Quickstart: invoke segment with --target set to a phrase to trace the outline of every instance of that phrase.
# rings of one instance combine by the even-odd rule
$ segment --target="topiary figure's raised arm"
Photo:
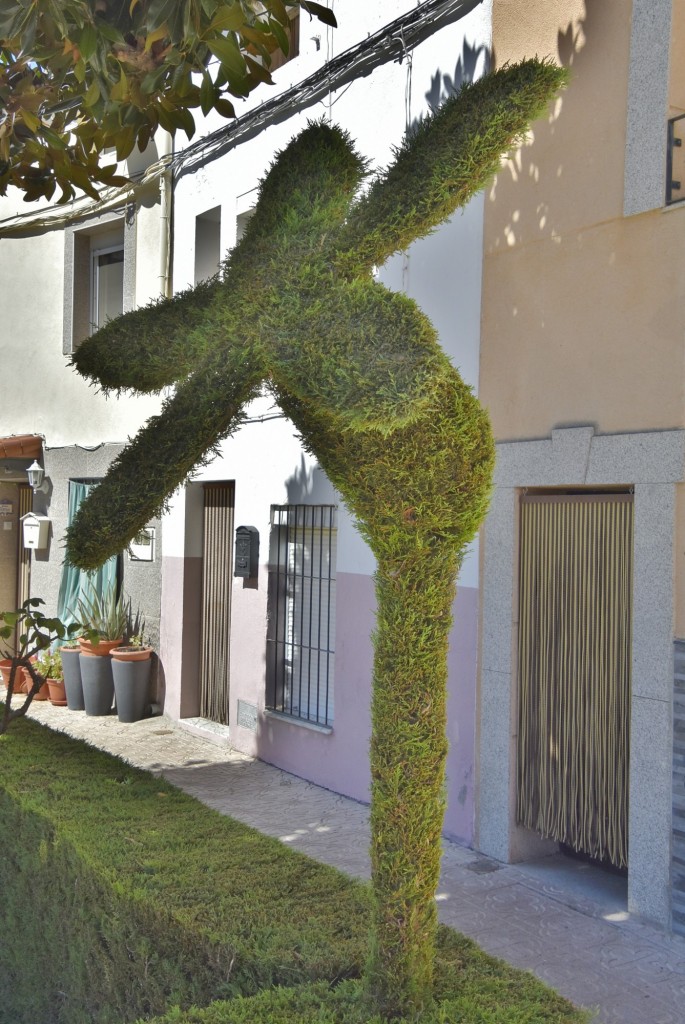
[[[80,344],[70,361],[81,376],[99,385],[104,392],[128,391],[148,394],[157,392],[188,375],[212,346],[225,341],[225,333],[213,338],[205,325],[207,311],[221,289],[221,284],[216,278],[178,294],[171,299],[159,299],[142,308],[132,311],[112,320]]]
[[[522,141],[532,122],[543,114],[551,96],[567,82],[568,72],[551,62],[529,59],[517,64],[506,66],[464,87],[431,116],[423,119],[398,148],[393,163],[376,178],[368,192],[354,207],[340,237],[337,264],[346,275],[353,276],[381,265],[393,254],[406,248],[417,238],[425,236],[485,187],[499,168],[502,156]]]
[[[81,506],[67,533],[67,561],[84,569],[95,569],[108,558],[124,550],[142,527],[162,510],[167,499],[195,468],[211,458],[219,441],[233,433],[242,424],[244,406],[258,393],[261,373],[250,354],[234,350],[232,359],[228,359],[223,352],[215,353],[165,403],[161,413],[151,419],[115,460],[104,479]]]

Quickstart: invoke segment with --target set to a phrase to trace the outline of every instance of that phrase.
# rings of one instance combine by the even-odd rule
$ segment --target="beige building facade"
[[[508,860],[525,859],[549,848],[521,823],[522,733],[526,725],[522,678],[531,646],[522,624],[528,612],[523,566],[529,553],[520,524],[525,501],[546,501],[550,510],[575,497],[576,502],[629,500],[633,506],[629,632],[625,640],[627,701],[625,745],[628,909],[679,931],[683,930],[684,751],[680,742],[682,693],[679,661],[685,629],[684,456],[685,250],[685,192],[674,186],[667,206],[668,120],[684,111],[682,54],[685,43],[685,10],[670,0],[577,0],[570,2],[498,0],[493,9],[493,47],[497,64],[537,52],[570,66],[571,84],[516,155],[504,165],[489,194],[485,209],[480,394],[492,417],[499,451],[495,490],[482,544],[483,583],[479,691],[479,788],[476,842],[487,853]],[[550,676],[561,674],[569,646],[561,619],[554,638],[561,652],[541,651],[543,628],[532,645],[534,659],[555,661]],[[546,770],[563,759],[550,733],[539,748]],[[677,179],[680,148],[675,148],[671,179]]]

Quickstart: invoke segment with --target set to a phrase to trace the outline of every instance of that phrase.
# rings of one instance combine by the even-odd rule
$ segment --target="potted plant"
[[[152,663],[152,648],[146,644],[142,632],[129,637],[127,643],[114,649],[112,653],[112,667],[117,713],[120,721],[130,723],[142,719],[149,705],[149,687]]]
[[[110,652],[117,646],[121,645],[128,620],[128,606],[122,595],[117,597],[113,586],[102,597],[96,594],[79,602],[78,617],[84,626],[83,635],[79,638],[80,652],[80,669],[86,715],[99,716],[108,714],[111,710],[114,693],[114,687]]]
[[[45,650],[39,655],[36,664],[36,670],[45,680],[47,686],[49,700],[55,706],[67,706],[61,651],[57,648],[53,651]]]
[[[38,677],[43,680],[34,693],[34,700],[39,701],[49,700],[49,690],[45,676],[41,671],[38,665],[38,655],[32,655],[29,660],[33,667]],[[34,678],[29,670],[25,665],[22,669],[23,683],[21,687],[23,693],[30,694],[34,685]]]
[[[84,710],[85,706],[80,666],[80,646],[78,640],[64,645],[60,649],[64,682],[68,710]]]
[[[91,597],[80,599],[78,607],[78,617],[84,627],[84,634],[79,638],[80,652],[98,656],[108,655],[113,648],[121,644],[127,627],[129,607],[122,594],[117,598],[115,588],[111,587],[101,596],[95,593]]]
[[[44,684],[44,678],[37,669],[35,658],[38,654],[71,637],[82,628],[78,622],[67,626],[60,619],[44,615],[39,607],[45,603],[39,598],[29,598],[14,612],[0,612],[0,657],[11,665],[7,681],[8,690],[0,716],[0,735],[4,734],[14,720],[25,715],[33,700]],[[20,706],[12,707],[12,698],[23,689],[23,678],[27,674],[31,684]]]

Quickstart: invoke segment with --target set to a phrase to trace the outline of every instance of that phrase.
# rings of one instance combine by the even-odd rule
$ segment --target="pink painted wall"
[[[231,742],[236,748],[332,790],[365,802],[369,800],[370,689],[373,653],[370,636],[374,623],[375,596],[372,578],[363,574],[337,573],[337,621],[335,671],[335,704],[333,730],[328,733],[264,714],[265,619],[256,624],[253,617],[249,644],[240,625],[243,616],[239,608],[242,596],[234,594],[232,614],[231,703]],[[477,639],[477,589],[459,588],[454,608],[455,618],[449,657],[448,733],[450,744],[447,767],[448,785],[448,807],[445,820],[445,833],[469,844],[473,838],[476,661]],[[237,699],[258,705],[259,715],[256,733],[237,724]]]
[[[370,691],[373,654],[370,636],[374,626],[375,602],[373,578],[365,573],[338,572],[336,644],[334,679],[334,719],[332,731],[324,731],[265,714],[265,681],[268,566],[262,564],[257,587],[234,580],[231,614],[230,724],[231,745],[238,750],[257,757],[336,792],[366,802],[369,798]],[[456,596],[449,657],[448,741],[446,834],[469,844],[473,841],[475,717],[478,589],[460,586]],[[163,633],[160,654],[165,670],[164,711],[176,720],[198,715],[198,684],[202,559],[194,555],[189,557],[165,556],[163,564],[162,612]],[[238,726],[238,700],[257,707],[257,730]]]

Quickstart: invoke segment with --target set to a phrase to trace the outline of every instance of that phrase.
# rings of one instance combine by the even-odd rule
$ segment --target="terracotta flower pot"
[[[22,668],[23,683],[22,692],[28,694],[32,688],[33,682],[27,669]],[[33,700],[40,701],[49,700],[49,694],[47,682],[44,682],[35,695]]]
[[[48,689],[50,702],[55,706],[67,706],[67,701],[64,680],[59,680],[48,678],[46,682]]]
[[[10,659],[2,659],[0,662],[0,674],[2,679],[2,683],[6,688],[9,684],[12,663]]]
[[[106,656],[110,654],[113,649],[121,645],[123,641],[123,636],[113,641],[101,640],[96,643],[92,643],[84,638],[79,638],[80,653],[85,654],[99,656]]]
[[[152,648],[148,647],[125,647],[121,646],[112,650],[112,657],[118,661],[129,661],[133,662],[150,660],[152,653]]]

